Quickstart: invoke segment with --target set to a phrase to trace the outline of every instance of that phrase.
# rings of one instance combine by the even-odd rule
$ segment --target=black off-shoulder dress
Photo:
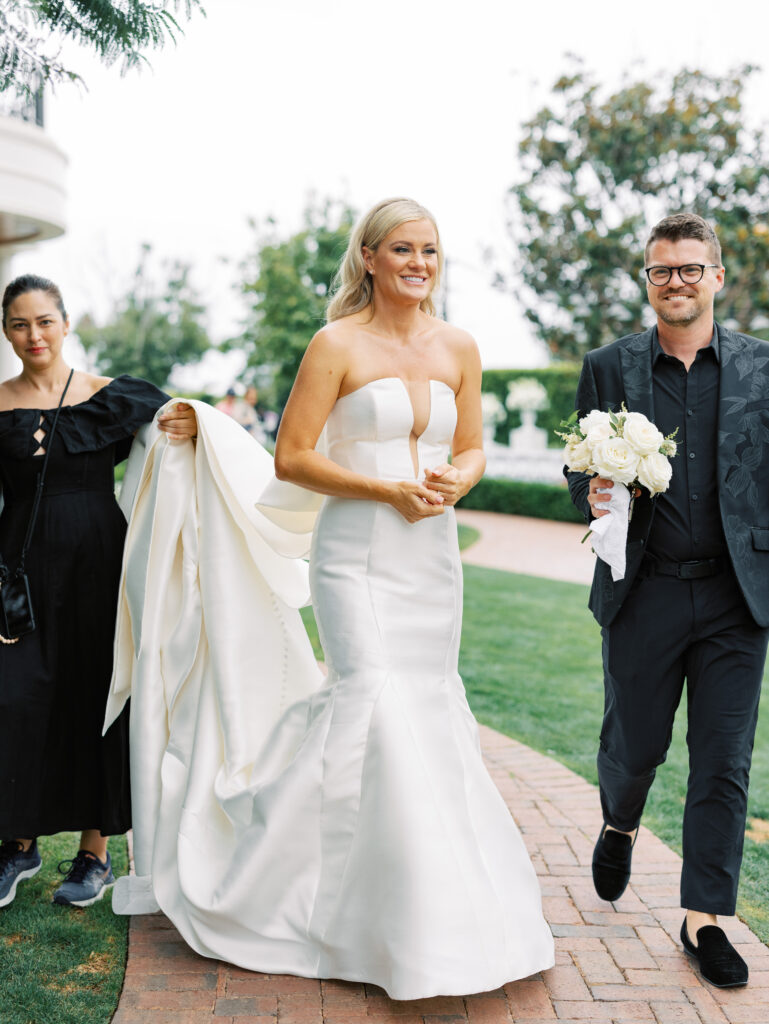
[[[12,645],[0,644],[0,838],[32,837],[94,827],[106,835],[123,833],[130,825],[128,722],[126,710],[102,739],[101,733],[111,672],[117,596],[126,523],[114,497],[113,466],[127,456],[134,433],[169,397],[147,381],[121,375],[83,403],[62,408],[49,459],[44,492],[26,564],[38,628]],[[4,505],[0,518],[0,551],[11,568],[15,565],[23,543],[42,459],[34,433],[40,428],[50,432],[55,410],[15,409],[0,413],[0,476]]]

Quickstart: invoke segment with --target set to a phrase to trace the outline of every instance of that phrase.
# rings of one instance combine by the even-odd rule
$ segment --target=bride
[[[376,983],[397,1000],[485,991],[553,966],[553,939],[542,915],[538,883],[518,830],[483,765],[477,730],[457,669],[462,607],[462,576],[453,506],[483,475],[480,360],[472,337],[434,317],[433,295],[443,259],[433,216],[411,200],[393,198],[375,206],[357,225],[342,264],[327,321],[307,349],[283,417],[274,460],[276,477],[325,496],[314,530],[310,558],[312,599],[328,669],[326,684],[294,687],[296,700],[285,708],[257,706],[252,691],[268,690],[266,665],[241,666],[240,692],[210,699],[206,713],[179,710],[186,683],[163,684],[187,740],[169,738],[156,767],[163,791],[134,816],[138,833],[154,814],[158,823],[143,859],[155,898],[195,950],[258,971]],[[211,656],[228,642],[213,619],[221,600],[202,615]],[[131,736],[144,743],[158,712],[142,713],[140,696]],[[260,749],[244,755],[244,743],[227,739],[258,720]],[[136,754],[135,793],[154,771],[146,757]],[[199,458],[207,429],[199,407]],[[199,739],[218,720],[216,741]],[[200,544],[213,531],[200,520]],[[283,630],[293,631],[295,620],[282,615]],[[267,636],[268,618],[251,626]],[[141,562],[142,588],[153,586]],[[222,530],[217,530],[216,556],[221,559]],[[208,783],[199,765],[208,756]]]

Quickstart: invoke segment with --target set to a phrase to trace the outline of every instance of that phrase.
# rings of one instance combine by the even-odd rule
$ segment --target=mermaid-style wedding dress
[[[216,782],[216,814],[190,816],[187,799],[172,872],[167,857],[156,857],[153,870],[156,899],[195,950],[258,971],[376,983],[396,1000],[486,991],[553,965],[553,939],[542,915],[539,885],[519,832],[482,762],[477,729],[457,670],[462,608],[462,575],[453,508],[412,525],[390,506],[380,502],[326,498],[315,527],[309,564],[313,603],[328,668],[327,682],[283,711],[249,767],[246,784]],[[430,381],[430,407],[425,430],[414,445],[414,409],[404,381],[394,377],[374,380],[336,401],[325,427],[327,454],[336,463],[368,476],[402,481],[446,461],[457,419],[453,390],[440,380]]]

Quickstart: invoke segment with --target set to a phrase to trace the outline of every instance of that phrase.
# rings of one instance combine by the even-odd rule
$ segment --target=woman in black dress
[[[0,908],[13,901],[19,881],[37,873],[41,865],[37,836],[82,829],[80,848],[64,881],[54,895],[54,903],[85,906],[100,898],[113,880],[106,836],[124,833],[130,826],[128,719],[125,711],[102,739],[101,732],[111,672],[116,605],[126,523],[114,498],[113,466],[126,457],[134,434],[169,398],[147,381],[127,376],[110,379],[76,371],[72,376],[53,437],[42,499],[26,562],[36,623],[36,629],[13,642],[0,641],[0,839]],[[59,401],[71,372],[61,354],[69,323],[59,289],[51,282],[28,274],[10,283],[2,297],[3,331],[23,365],[20,375],[0,384],[0,558],[12,572],[18,562],[30,518],[37,479]],[[194,411],[181,403],[158,423],[172,439],[188,438],[196,434]]]

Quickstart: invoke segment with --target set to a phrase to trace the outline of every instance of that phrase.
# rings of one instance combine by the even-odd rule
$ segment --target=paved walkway
[[[113,1024],[371,1024],[590,1024],[769,1024],[769,950],[737,919],[726,920],[724,928],[750,966],[751,984],[744,990],[717,990],[703,982],[679,947],[678,933],[683,915],[678,905],[679,857],[643,827],[635,847],[632,882],[620,901],[610,905],[596,898],[590,879],[591,850],[601,822],[596,789],[560,764],[486,727],[480,728],[484,756],[490,772],[521,829],[541,882],[545,914],[556,938],[556,967],[542,974],[481,995],[393,1003],[375,986],[253,973],[193,954],[164,915],[132,918],[124,988]],[[567,544],[578,544],[582,528],[527,519],[464,512],[461,520],[484,530],[485,541],[465,552],[466,561],[569,579],[587,569],[573,567]]]
[[[591,583],[595,558],[589,540],[580,543],[587,531],[586,526],[574,523],[563,523],[527,517],[511,516],[497,513],[459,509],[457,513],[458,522],[480,530],[480,539],[462,553],[464,560],[472,564],[524,574],[577,583]]]

